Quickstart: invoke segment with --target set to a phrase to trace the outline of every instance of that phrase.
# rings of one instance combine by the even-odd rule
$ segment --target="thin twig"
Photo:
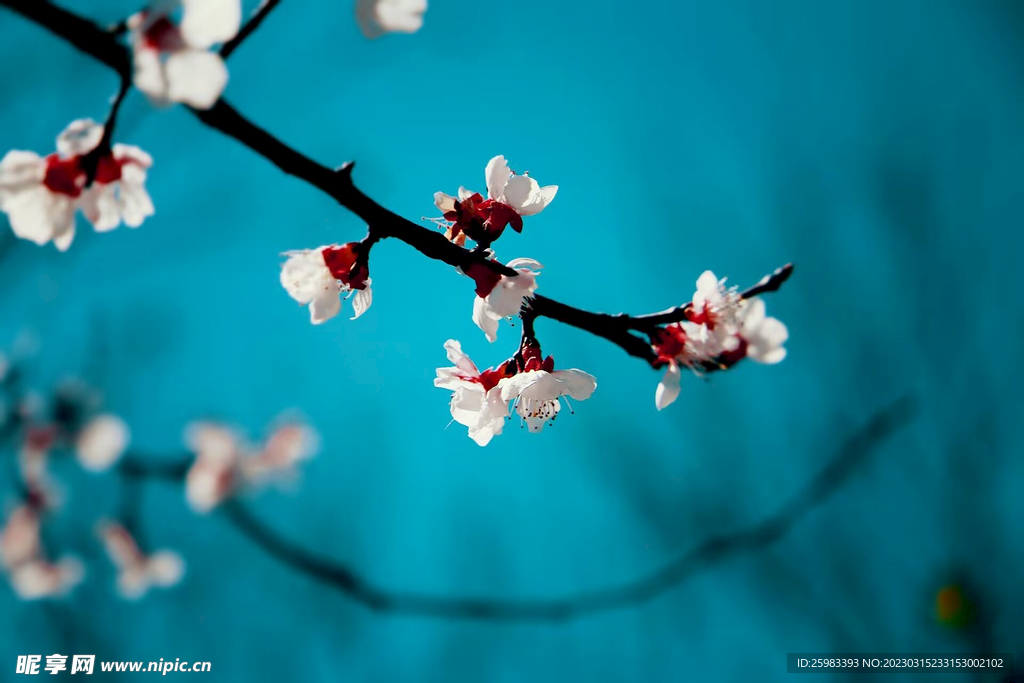
[[[226,60],[261,24],[270,13],[280,2],[280,0],[264,0],[259,7],[242,27],[237,35],[222,46],[220,52],[222,58]]]

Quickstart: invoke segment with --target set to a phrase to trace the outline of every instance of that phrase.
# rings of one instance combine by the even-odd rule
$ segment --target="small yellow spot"
[[[935,614],[938,622],[951,627],[963,627],[968,625],[971,620],[973,609],[962,588],[954,583],[941,588],[936,594],[935,601]]]

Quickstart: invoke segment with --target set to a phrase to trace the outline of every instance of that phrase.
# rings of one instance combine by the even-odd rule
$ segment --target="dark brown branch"
[[[664,567],[641,579],[560,599],[548,600],[506,600],[482,598],[451,598],[394,591],[375,586],[347,565],[307,550],[280,535],[258,519],[235,499],[223,504],[222,510],[235,527],[274,559],[341,591],[357,602],[376,612],[437,618],[503,621],[559,621],[636,605],[652,599],[678,586],[705,568],[734,556],[758,551],[781,539],[800,521],[842,487],[872,452],[908,423],[916,413],[915,401],[905,397],[877,411],[863,427],[853,434],[813,479],[771,515],[743,530],[709,538]],[[170,473],[182,475],[188,461],[175,461],[154,465],[133,458],[122,462],[138,477],[150,471],[161,478]]]
[[[192,112],[205,124],[233,138],[273,163],[284,172],[303,180],[326,193],[369,225],[371,241],[390,236],[406,243],[428,257],[464,269],[472,263],[485,263],[492,271],[515,276],[514,271],[487,257],[483,251],[465,249],[449,241],[441,234],[405,219],[379,205],[355,186],[351,176],[353,167],[351,162],[334,171],[291,147],[247,119],[222,98],[209,110]],[[685,319],[687,306],[680,306],[661,313],[641,316],[615,315],[588,312],[539,295],[531,306],[535,317],[546,317],[573,326],[609,340],[631,355],[651,362],[654,356],[647,341],[635,335],[631,331],[649,332],[655,326]],[[117,71],[123,77],[131,74],[131,59],[126,47],[118,41],[117,35],[45,0],[0,0],[0,4],[39,24]],[[256,29],[277,3],[270,0],[259,9],[234,40],[223,47],[222,53],[229,54]],[[792,273],[792,266],[786,266],[751,290],[759,293],[773,291]]]
[[[220,52],[222,58],[226,60],[255,30],[257,30],[264,20],[270,13],[280,2],[280,0],[264,0],[259,7],[242,27],[237,35],[222,46]]]
[[[103,125],[103,133],[100,141],[95,148],[84,156],[82,160],[82,166],[86,173],[87,184],[91,184],[95,178],[99,162],[102,157],[110,153],[112,146],[114,133],[120,108],[131,87],[132,83],[130,76],[122,73],[119,77],[119,88],[112,103],[111,108]]]

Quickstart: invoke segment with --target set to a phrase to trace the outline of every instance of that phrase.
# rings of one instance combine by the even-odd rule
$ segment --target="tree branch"
[[[222,46],[220,52],[222,58],[226,60],[262,23],[269,14],[280,2],[280,0],[264,0],[259,7],[242,27],[237,35]]]
[[[368,224],[372,241],[392,236],[431,258],[465,270],[471,264],[482,263],[497,273],[514,276],[516,272],[487,257],[483,250],[469,250],[452,243],[441,234],[403,218],[381,206],[358,189],[352,180],[353,166],[350,162],[336,171],[313,160],[247,119],[222,98],[209,110],[191,110],[202,123],[231,137],[265,158],[287,174],[294,176],[321,190]],[[611,341],[630,355],[651,363],[655,356],[648,342],[631,331],[649,332],[657,326],[685,319],[688,305],[679,306],[660,313],[636,316],[595,313],[576,308],[544,296],[536,296],[532,304],[534,317],[546,317],[578,328]],[[117,32],[105,30],[93,23],[44,0],[0,0],[0,4],[39,24],[115,70],[124,78],[131,75],[131,57],[126,47],[119,42]],[[222,55],[228,56],[257,28],[280,0],[267,0],[245,25],[236,38],[222,47]],[[748,291],[758,293],[773,291],[792,273],[792,266],[786,266]]]
[[[374,585],[349,566],[305,549],[276,532],[259,520],[239,500],[231,499],[220,506],[222,511],[235,528],[277,561],[339,590],[358,603],[375,612],[435,618],[499,621],[560,621],[644,603],[682,584],[701,570],[734,556],[762,549],[784,537],[796,524],[840,489],[875,450],[909,422],[916,414],[916,403],[911,397],[904,397],[878,411],[849,439],[814,478],[772,514],[743,530],[709,538],[660,569],[638,580],[555,600],[506,600],[483,598],[452,598],[388,590]],[[135,458],[123,460],[120,468],[138,476],[155,476],[172,480],[184,475],[188,460],[153,463]]]

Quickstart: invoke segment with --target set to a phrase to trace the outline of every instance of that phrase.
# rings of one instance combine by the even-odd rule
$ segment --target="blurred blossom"
[[[319,436],[310,426],[290,420],[275,428],[263,446],[255,447],[247,444],[237,432],[221,424],[210,422],[201,422],[190,425],[186,431],[186,444],[196,457],[186,476],[185,488],[186,498],[193,510],[200,513],[207,513],[229,497],[240,491],[256,489],[273,482],[293,480],[296,475],[299,463],[312,457],[319,448]]]
[[[427,0],[356,0],[356,19],[365,36],[372,39],[387,33],[415,33],[423,26],[423,16],[427,9]]]
[[[0,210],[8,214],[15,236],[43,245],[52,241],[60,251],[67,250],[75,237],[75,212],[80,209],[98,232],[111,231],[122,223],[134,229],[155,212],[144,182],[153,159],[138,147],[119,144],[92,160],[94,176],[90,185],[86,160],[95,151],[103,136],[103,127],[90,119],[81,119],[70,123],[57,139],[57,152],[42,158],[33,152],[16,150],[8,152],[0,162]]]
[[[209,109],[220,97],[228,81],[227,67],[218,53],[211,49],[214,45],[228,41],[238,33],[241,25],[241,3],[237,0],[183,0],[163,8],[151,8],[129,18],[130,40],[133,52],[135,86],[149,97],[154,104],[163,105],[180,102],[198,109]],[[179,4],[182,8],[180,22],[175,24],[170,14]]]
[[[99,525],[98,533],[108,556],[118,571],[117,588],[122,597],[132,600],[141,598],[153,587],[170,587],[176,585],[183,577],[185,568],[184,561],[178,553],[167,550],[160,550],[148,555],[141,551],[135,540],[124,526],[114,522],[106,522]]]
[[[89,420],[79,432],[75,440],[75,452],[82,467],[87,470],[96,472],[108,469],[123,455],[128,445],[130,434],[127,424],[120,418],[111,414],[100,414]]]

